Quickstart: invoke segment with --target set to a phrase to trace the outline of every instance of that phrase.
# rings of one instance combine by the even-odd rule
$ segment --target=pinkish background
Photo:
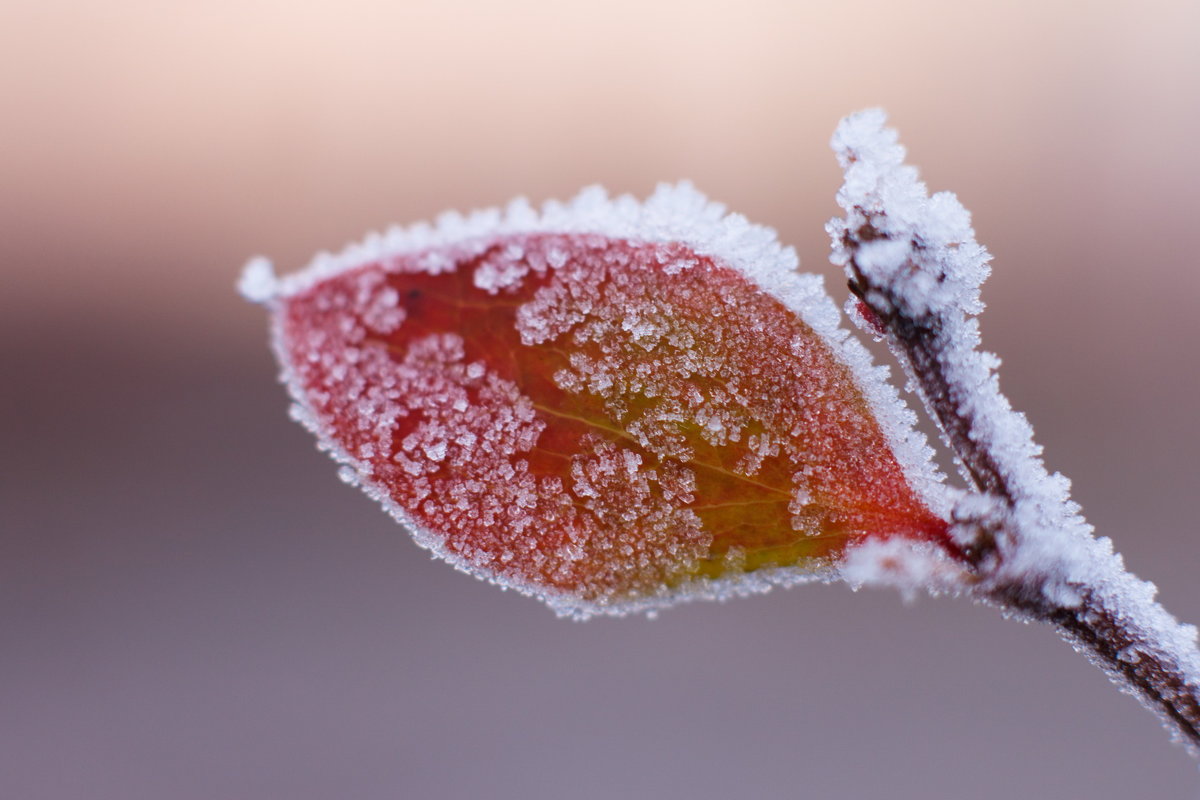
[[[0,12],[0,797],[42,800],[408,798],[1197,798],[1200,773],[1147,714],[1045,628],[1025,628],[971,604],[817,585],[721,605],[691,605],[648,619],[560,622],[536,602],[496,590],[430,560],[371,503],[336,480],[334,467],[286,415],[260,312],[233,295],[243,260],[261,252],[287,270],[374,227],[527,196],[563,198],[589,182],[645,196],[659,179],[689,178],[710,195],[781,233],[841,299],[844,283],[826,261],[825,223],[841,176],[825,143],[840,116],[867,105],[886,105],[932,188],[957,190],[996,257],[983,326],[988,346],[1004,357],[1003,384],[1036,425],[1052,466],[1071,476],[1089,517],[1181,618],[1200,622],[1200,536],[1197,531],[1200,247],[1200,3],[1189,1],[668,2],[193,2],[6,0]]]

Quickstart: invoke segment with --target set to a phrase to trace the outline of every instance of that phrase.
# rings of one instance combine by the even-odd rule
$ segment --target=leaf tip
[[[238,292],[248,301],[263,305],[279,295],[279,281],[274,272],[271,261],[261,256],[257,256],[250,259],[245,265],[237,284]]]

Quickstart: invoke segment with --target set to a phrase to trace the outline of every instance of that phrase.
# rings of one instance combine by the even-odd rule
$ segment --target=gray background
[[[244,258],[263,252],[287,270],[372,228],[527,195],[565,197],[592,181],[645,196],[659,179],[689,178],[713,197],[779,231],[843,298],[822,231],[840,176],[825,142],[839,116],[866,105],[886,105],[932,188],[957,190],[996,257],[983,330],[1014,404],[1030,413],[1052,466],[1071,476],[1089,517],[1181,618],[1200,622],[1196,396],[1200,154],[1200,5],[1192,2],[826,3],[473,3],[97,3],[8,0],[0,10],[0,676],[0,796],[16,798],[695,798],[744,797],[1196,798],[1197,768],[1146,713],[1053,635],[959,601],[923,599],[908,607],[894,594],[815,585],[736,602],[687,606],[650,619],[560,622],[538,603],[484,585],[430,560],[370,502],[337,481],[334,468],[288,418],[265,344],[264,316],[232,294]]]

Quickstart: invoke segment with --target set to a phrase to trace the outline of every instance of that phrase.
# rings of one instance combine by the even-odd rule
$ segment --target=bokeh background
[[[639,618],[572,623],[430,560],[368,500],[344,486],[304,432],[289,421],[267,349],[264,314],[236,298],[232,285],[247,256],[265,253],[286,271],[373,228],[525,196],[566,198],[588,183],[645,196],[658,180],[692,179],[704,192],[778,231],[842,298],[822,229],[841,178],[826,142],[840,116],[867,105],[885,105],[932,188],[958,191],[996,259],[983,326],[987,345],[1004,357],[1003,385],[1036,425],[1051,467],[1070,475],[1086,512],[1179,617],[1200,622],[1197,405],[1200,272],[1200,2],[1054,0],[878,2],[362,2],[3,0],[0,28],[0,797],[39,800],[398,798],[1198,797],[1200,774],[1155,720],[1046,629],[1019,625],[970,604],[819,585]]]

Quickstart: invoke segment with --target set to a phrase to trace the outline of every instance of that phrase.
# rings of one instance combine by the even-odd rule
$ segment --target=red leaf
[[[849,543],[871,536],[944,541],[947,527],[909,484],[918,467],[902,468],[845,356],[839,334],[819,333],[796,310],[820,318],[829,302],[786,268],[790,253],[738,218],[725,217],[684,188],[640,207],[586,195],[570,209],[551,205],[540,219],[522,205],[498,215],[446,221],[438,231],[400,232],[373,253],[352,252],[276,284],[250,270],[244,287],[272,305],[277,352],[301,417],[349,468],[347,473],[412,529],[419,542],[461,567],[552,601],[559,609],[583,613],[653,604],[688,590],[713,593],[749,574],[785,578],[833,566]]]

